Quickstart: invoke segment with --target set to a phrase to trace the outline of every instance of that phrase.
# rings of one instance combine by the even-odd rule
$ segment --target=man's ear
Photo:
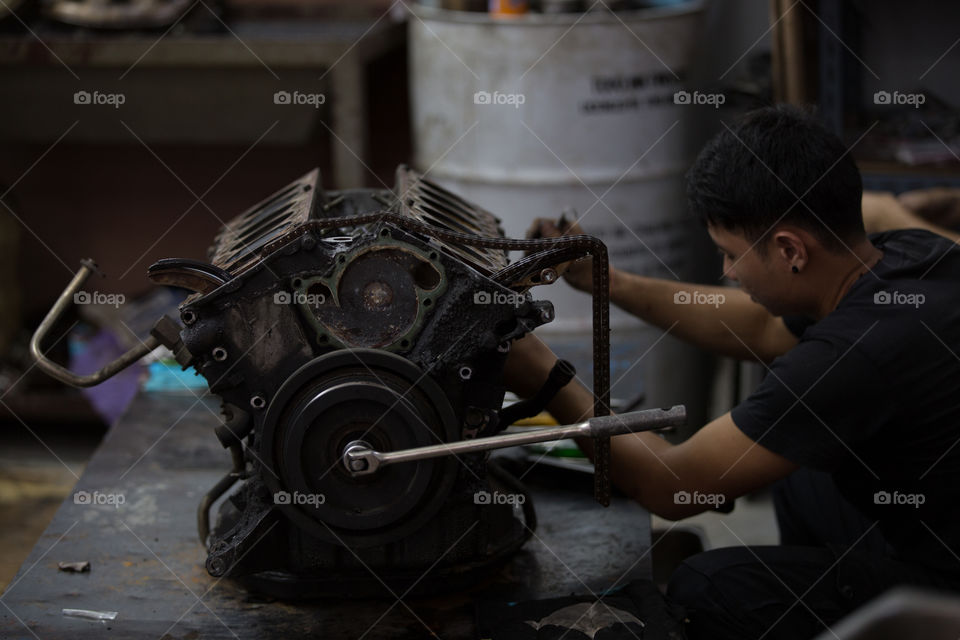
[[[782,265],[785,270],[795,273],[802,272],[806,266],[809,258],[806,239],[803,234],[789,229],[782,229],[775,232],[772,239],[773,253],[776,260]]]

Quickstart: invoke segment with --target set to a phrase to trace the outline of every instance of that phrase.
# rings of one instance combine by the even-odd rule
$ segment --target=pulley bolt
[[[352,459],[349,465],[351,470],[357,472],[366,470],[368,467],[368,462],[364,459]]]
[[[472,369],[467,366],[462,366],[459,371],[459,376],[463,381],[469,380],[472,376]]]
[[[224,561],[218,558],[214,558],[209,561],[209,569],[211,574],[218,577],[225,573],[225,566]]]
[[[557,272],[551,268],[547,268],[542,270],[540,275],[542,283],[551,284],[557,280]]]
[[[212,350],[212,355],[215,361],[223,361],[227,359],[228,353],[226,349],[218,346]]]

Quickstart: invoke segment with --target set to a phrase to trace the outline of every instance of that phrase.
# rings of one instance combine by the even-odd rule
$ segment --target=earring
[[[792,271],[794,274],[798,274],[799,272],[799,268],[795,265],[792,266]]]

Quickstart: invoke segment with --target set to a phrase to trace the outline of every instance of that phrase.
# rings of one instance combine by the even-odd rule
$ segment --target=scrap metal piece
[[[58,565],[59,570],[68,572],[81,573],[90,571],[90,561],[64,562],[60,561]]]
[[[94,620],[115,620],[119,613],[115,611],[99,611],[79,609],[65,608],[62,611],[62,615],[82,618]]]

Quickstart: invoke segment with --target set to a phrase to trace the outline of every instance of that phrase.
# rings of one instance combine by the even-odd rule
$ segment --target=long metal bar
[[[160,345],[159,340],[151,335],[139,345],[132,348],[96,372],[86,375],[77,375],[46,357],[41,350],[41,345],[52,327],[73,301],[73,297],[97,266],[92,260],[86,259],[81,262],[81,267],[55,303],[33,335],[30,344],[30,351],[39,368],[52,377],[64,383],[79,387],[95,386],[123,370]]]
[[[345,447],[342,460],[347,471],[355,476],[371,474],[382,466],[404,462],[421,460],[449,455],[465,454],[526,444],[558,440],[573,437],[598,437],[607,438],[612,436],[683,425],[686,419],[685,406],[678,405],[667,409],[655,409],[590,418],[586,421],[570,425],[532,430],[527,432],[472,439],[391,452],[381,452],[373,450],[363,441],[353,441]]]

